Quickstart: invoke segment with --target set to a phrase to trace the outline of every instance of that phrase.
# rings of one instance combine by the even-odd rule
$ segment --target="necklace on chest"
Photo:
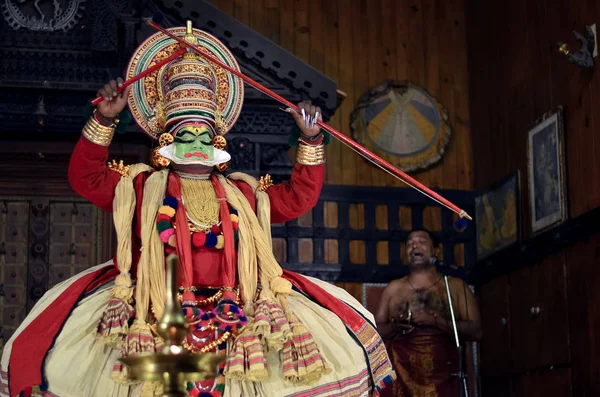
[[[225,241],[220,220],[220,204],[211,181],[206,179],[193,179],[181,178],[182,196],[180,201],[170,195],[164,199],[157,218],[157,229],[160,235],[161,241],[171,248],[175,248],[177,244],[175,232],[177,225],[175,221],[180,202],[184,209],[187,217],[188,228],[190,232],[192,245],[196,247],[205,247],[213,249],[222,249]],[[230,218],[232,222],[234,237],[234,241],[238,241],[239,220],[237,211],[230,208]]]
[[[430,289],[437,285],[442,279],[443,277],[440,276],[437,280],[430,285],[424,288],[422,287],[418,288],[414,286],[410,280],[410,274],[407,278],[408,283],[411,288],[415,291],[425,290],[425,291]]]
[[[219,210],[220,204],[216,196],[211,180],[201,180],[185,179],[181,178],[182,194],[182,203],[185,208],[188,220],[197,227],[201,231],[208,232],[215,225],[219,225]]]

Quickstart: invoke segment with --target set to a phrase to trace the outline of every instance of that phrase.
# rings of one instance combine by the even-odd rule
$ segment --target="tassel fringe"
[[[137,319],[132,326],[126,340],[127,350],[127,355],[153,354],[156,351],[155,340],[148,325],[145,321]]]
[[[268,350],[278,352],[282,349],[285,341],[290,338],[292,334],[286,314],[275,298],[271,291],[267,289],[262,289],[259,302],[256,307],[255,320],[253,327],[254,334],[261,336]]]
[[[128,321],[133,317],[135,312],[133,306],[124,299],[113,297],[108,303],[104,312],[98,324],[94,333],[95,338],[110,347],[115,348],[121,347],[128,333],[129,329]]]
[[[259,337],[252,332],[250,328],[246,328],[246,330],[233,341],[231,348],[227,356],[227,360],[225,365],[224,374],[226,377],[238,380],[258,381],[265,381],[268,377],[267,363],[262,344]]]
[[[142,385],[140,393],[140,397],[154,397],[161,396],[163,393],[163,386],[162,382],[155,381],[151,382],[147,381],[142,384]]]
[[[324,359],[311,333],[294,315],[290,313],[294,321],[291,325],[293,336],[284,343],[283,350],[283,363],[282,361],[284,379],[294,384],[308,385],[317,382],[322,376],[330,373],[331,369]]]
[[[121,349],[121,358],[129,356],[152,354],[156,352],[158,347],[155,338],[151,331],[149,326],[142,320],[137,319],[132,326]],[[130,369],[119,360],[114,365],[111,377],[114,382],[122,384],[134,385],[139,383],[139,381],[134,381],[130,379]]]
[[[141,383],[138,381],[131,380],[130,375],[130,369],[121,362],[120,359],[127,356],[126,351],[126,346],[124,343],[121,348],[121,354],[119,358],[115,363],[112,370],[111,379],[116,383],[126,385],[135,385]]]

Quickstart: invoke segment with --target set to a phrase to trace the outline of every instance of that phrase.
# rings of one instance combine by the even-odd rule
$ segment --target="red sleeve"
[[[324,175],[325,165],[309,166],[296,164],[292,172],[291,181],[287,183],[274,185],[266,191],[269,195],[271,207],[271,223],[282,223],[297,218],[312,209],[316,204],[319,198],[324,179]]]
[[[112,212],[112,206],[115,189],[122,175],[107,168],[108,152],[108,147],[95,144],[81,136],[73,151],[70,161],[68,173],[69,182],[74,190],[83,197],[107,212]]]

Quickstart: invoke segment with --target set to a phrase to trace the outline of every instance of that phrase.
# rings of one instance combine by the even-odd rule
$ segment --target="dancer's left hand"
[[[297,104],[300,110],[300,113],[290,108],[289,110],[301,131],[305,135],[309,137],[314,137],[320,133],[320,128],[317,124],[317,121],[322,121],[322,113],[320,107],[312,105],[310,100],[306,100]]]

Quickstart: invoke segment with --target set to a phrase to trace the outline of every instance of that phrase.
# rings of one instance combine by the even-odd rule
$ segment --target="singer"
[[[436,263],[439,244],[433,233],[425,229],[415,229],[410,232],[406,245],[409,273],[406,277],[391,281],[384,290],[376,316],[377,327],[386,344],[387,349],[398,378],[394,384],[382,392],[382,396],[445,397],[460,397],[459,379],[455,375],[459,371],[457,350],[454,342],[453,329],[443,275]],[[472,341],[481,339],[480,315],[477,304],[471,291],[461,279],[448,277],[459,337],[463,340]]]

